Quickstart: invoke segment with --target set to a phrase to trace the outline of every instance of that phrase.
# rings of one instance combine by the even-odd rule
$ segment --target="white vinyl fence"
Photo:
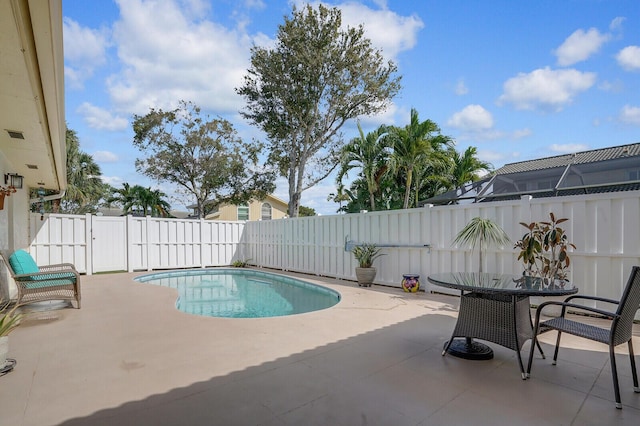
[[[384,247],[384,255],[375,262],[378,272],[375,283],[399,287],[404,273],[420,274],[422,287],[429,288],[426,278],[429,274],[448,271],[477,270],[478,253],[452,244],[457,233],[474,217],[491,218],[504,228],[514,243],[527,231],[518,223],[546,220],[550,212],[570,220],[561,225],[577,248],[571,254],[570,278],[582,293],[619,299],[632,265],[640,265],[640,190],[604,194],[534,199],[523,196],[521,200],[446,206],[431,206],[415,209],[252,222],[222,222],[149,218],[46,215],[42,222],[36,213],[31,218],[31,251],[39,264],[73,262],[81,272],[90,273],[117,270],[128,271],[229,265],[235,260],[247,260],[255,266],[354,280],[356,263],[348,248],[358,243],[375,243]],[[522,273],[515,249],[511,246],[486,250],[484,270],[502,273]]]
[[[166,219],[146,217],[110,217],[106,216],[49,214],[40,219],[40,214],[31,214],[31,252],[38,264],[73,263],[80,272],[88,274],[113,271],[130,271],[219,266],[231,265],[240,251],[238,246],[244,222],[220,222],[197,220]]]

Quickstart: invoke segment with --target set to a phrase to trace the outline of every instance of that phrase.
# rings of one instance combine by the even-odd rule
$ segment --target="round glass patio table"
[[[530,296],[563,296],[577,293],[579,289],[568,282],[546,284],[540,279],[518,275],[486,273],[450,272],[428,275],[428,281],[438,286],[460,290],[461,298],[457,322],[451,337],[445,344],[442,356],[447,353],[461,358],[481,360],[493,358],[493,352],[489,346],[473,340],[474,338],[492,342],[516,351],[522,376],[526,378],[520,352],[525,342],[533,337],[533,325],[530,312]],[[538,348],[542,355],[542,349],[538,343]]]

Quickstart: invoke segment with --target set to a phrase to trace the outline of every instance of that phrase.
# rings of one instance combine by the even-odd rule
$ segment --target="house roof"
[[[627,168],[631,165],[640,167],[640,143],[635,143],[586,151],[507,164],[483,179],[463,186],[423,201],[419,204],[447,204],[465,202],[483,202],[516,199],[523,195],[531,195],[536,198],[545,197],[627,191],[640,189],[640,176],[635,179],[630,177],[621,181],[615,180],[608,171]],[[515,179],[522,181],[535,181],[541,179],[554,183],[545,189],[520,189],[504,192],[494,193],[495,187],[494,183],[498,181],[509,181]],[[578,185],[566,183],[565,177],[573,173],[583,175],[586,170],[597,170],[601,173],[596,182],[584,182]]]
[[[562,155],[507,164],[495,171],[494,175],[518,173],[523,172],[547,169],[559,167],[565,167],[571,164],[582,164],[602,161],[625,157],[640,156],[640,143],[597,149]]]

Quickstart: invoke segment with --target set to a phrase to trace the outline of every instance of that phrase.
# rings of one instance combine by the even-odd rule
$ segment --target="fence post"
[[[527,223],[527,224],[531,223],[531,206],[530,208],[532,198],[534,198],[530,195],[523,195],[520,197],[521,201],[521,222]]]
[[[151,216],[147,215],[145,217],[145,226],[146,238],[144,238],[144,245],[145,249],[144,251],[146,259],[147,268],[148,272],[152,270],[152,266],[150,265],[149,256],[150,247],[151,245],[149,240],[150,232],[151,220]]]
[[[204,247],[205,243],[204,244],[205,238],[205,226],[204,218],[201,217],[198,222],[200,229],[199,236],[200,234],[200,239],[199,243],[200,249],[200,267],[205,269],[205,264],[206,266],[204,255],[205,257],[205,251]]]
[[[133,229],[132,223],[133,217],[130,215],[126,215],[126,228],[125,232],[126,238],[125,243],[125,247],[127,263],[127,272],[133,272],[133,265],[132,254],[133,250],[132,249],[133,239],[131,234]]]
[[[92,221],[93,215],[90,213],[85,213],[85,239],[86,243],[85,248],[85,255],[86,275],[93,275],[93,225]]]

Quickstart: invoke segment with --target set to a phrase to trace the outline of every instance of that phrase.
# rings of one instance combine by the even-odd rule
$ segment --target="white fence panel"
[[[92,272],[127,271],[127,217],[91,216],[87,222],[90,226],[93,250],[88,255],[92,260]]]
[[[40,221],[40,215],[33,213],[30,220],[31,238],[30,250],[38,264],[73,263],[80,272],[90,274],[97,272],[150,270],[230,265],[233,261],[241,258],[239,245],[244,226],[244,222],[215,222],[200,220],[187,220],[144,217],[114,217],[104,216],[48,214]]]
[[[200,247],[202,267],[230,265],[233,261],[245,259],[239,247],[242,233],[245,225],[244,222],[236,222],[206,221],[202,220],[196,222],[200,224]]]
[[[355,261],[351,253],[345,250],[345,241],[375,243],[384,247],[385,255],[374,263],[378,270],[376,283],[399,287],[404,273],[420,273],[422,285],[429,288],[426,278],[431,273],[460,270],[478,270],[478,253],[452,244],[456,234],[474,217],[478,216],[492,219],[505,229],[512,242],[508,247],[488,248],[485,253],[484,271],[518,274],[523,272],[513,245],[527,230],[519,224],[547,220],[550,212],[570,220],[562,225],[577,248],[571,254],[570,280],[579,287],[581,293],[619,299],[632,265],[640,265],[640,191],[536,199],[526,196],[518,200],[464,205],[434,206],[417,209],[365,213],[247,223],[243,245],[254,264],[264,267],[302,272],[354,280]],[[436,291],[447,291],[439,286]]]
[[[42,216],[38,213],[32,213],[30,219],[30,236],[31,240],[30,251],[39,264],[45,265],[63,263],[73,263],[80,272],[85,273],[90,270],[87,255],[90,244],[87,222],[89,216],[81,215],[52,215],[46,214]]]

